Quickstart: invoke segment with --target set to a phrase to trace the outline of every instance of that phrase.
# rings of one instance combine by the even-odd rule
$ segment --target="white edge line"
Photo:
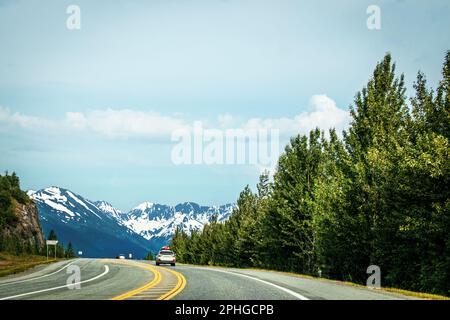
[[[286,288],[267,281],[247,275],[239,273],[222,270],[211,268],[197,268],[200,269],[209,270],[235,275],[248,278],[274,287],[287,293],[301,300],[310,300],[310,299],[296,292]]]
[[[65,265],[60,269],[54,272],[40,276],[36,277],[29,278],[21,280],[12,281],[0,283],[0,286],[15,284],[26,282],[43,278],[53,275],[57,273],[58,273],[66,268],[76,262],[77,261],[73,261]]]
[[[109,271],[109,267],[106,265],[104,265],[105,269],[105,271],[101,274],[94,277],[93,278],[78,282],[74,283],[72,283],[61,286],[45,289],[32,292],[25,293],[8,297],[2,298],[0,298],[0,300],[4,300],[13,299],[24,296],[40,293],[51,291],[71,286],[75,286],[79,284],[90,282],[100,278],[107,274]]]

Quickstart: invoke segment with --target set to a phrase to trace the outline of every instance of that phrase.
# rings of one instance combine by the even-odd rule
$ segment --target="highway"
[[[363,300],[410,299],[411,297],[375,290],[319,279],[302,278],[294,275],[270,271],[183,265],[171,266],[155,266],[152,262],[142,261],[106,259],[75,259],[37,267],[22,274],[0,278],[0,300],[32,299],[45,300],[77,300],[81,299],[96,300],[166,300],[170,299],[193,300],[288,300],[326,300],[330,299],[343,300],[350,299]]]

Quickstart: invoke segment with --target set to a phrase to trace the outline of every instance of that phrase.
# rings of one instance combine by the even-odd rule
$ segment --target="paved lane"
[[[191,300],[204,299],[209,300],[218,299],[247,300],[245,299],[264,300],[270,299],[281,300],[287,299],[314,300],[332,299],[339,300],[388,300],[411,299],[411,297],[370,289],[342,284],[325,280],[301,278],[295,276],[277,272],[258,270],[192,266],[180,265],[174,268],[186,277],[187,283],[186,288],[174,299],[182,299]]]
[[[113,260],[91,259],[78,259],[70,262],[54,264],[24,276],[12,277],[0,280],[0,299],[53,299],[57,300],[62,299],[110,299],[140,287],[152,281],[154,274],[151,270],[137,267],[127,264],[117,263]],[[67,279],[74,273],[66,273],[74,266],[79,267],[80,271],[80,289],[71,289],[67,287]]]
[[[288,300],[334,299],[341,300],[350,299],[373,300],[396,299],[411,299],[411,297],[333,282],[327,280],[303,278],[289,274],[260,270],[177,265],[176,267],[164,266],[155,266],[154,263],[139,261],[107,259],[77,259],[39,267],[20,275],[0,279],[0,299],[75,299],[153,300],[160,299],[211,300]],[[74,268],[80,268],[80,289],[71,289],[67,287],[67,280],[71,275]]]

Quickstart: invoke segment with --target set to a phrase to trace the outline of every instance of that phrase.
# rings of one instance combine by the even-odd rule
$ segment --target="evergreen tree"
[[[311,131],[310,136],[298,136],[292,139],[278,163],[278,169],[274,179],[273,203],[270,209],[270,215],[275,216],[278,223],[278,232],[280,239],[278,243],[276,267],[292,271],[311,274],[316,272],[315,242],[312,226],[312,212],[310,207],[313,195],[313,190],[322,156],[322,149],[320,141],[321,134],[319,129]]]
[[[234,249],[235,262],[237,266],[251,266],[251,262],[255,254],[255,245],[253,237],[256,219],[256,198],[249,187],[248,185],[241,193],[237,202],[237,209],[234,215],[237,236],[235,245],[233,249]]]
[[[67,247],[65,251],[65,257],[68,258],[74,258],[75,256],[75,255],[72,244],[73,243],[69,242]]]
[[[149,251],[147,255],[145,256],[144,260],[146,260],[150,261],[154,260],[154,258],[152,252]]]
[[[51,230],[50,231],[48,235],[47,240],[57,240],[57,236],[54,230],[53,229]]]
[[[382,284],[386,286],[450,295],[450,164],[449,128],[450,124],[450,52],[447,52],[442,72],[443,78],[436,91],[427,87],[425,75],[419,72],[414,87],[415,93],[409,110],[406,100],[403,74],[397,78],[389,53],[377,65],[367,84],[356,96],[351,110],[352,122],[340,140],[334,128],[330,130],[328,139],[317,129],[310,132],[309,136],[300,135],[292,138],[279,159],[273,183],[266,172],[261,175],[254,194],[248,186],[240,194],[229,221],[218,223],[215,218],[201,230],[187,234],[180,230],[176,231],[172,242],[183,262],[243,267],[255,266],[324,276],[330,278],[365,283],[367,267],[373,264],[380,266],[383,275]]]

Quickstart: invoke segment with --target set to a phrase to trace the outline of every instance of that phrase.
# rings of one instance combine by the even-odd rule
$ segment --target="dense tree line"
[[[219,224],[215,218],[200,231],[194,231],[189,235],[178,229],[171,241],[179,262],[245,267],[260,267],[323,276],[334,279],[365,283],[368,276],[366,272],[368,265],[378,265],[381,269],[383,286],[450,295],[450,150],[449,145],[450,123],[450,51],[446,54],[441,81],[436,90],[429,88],[423,73],[419,72],[414,87],[415,95],[407,99],[403,75],[395,76],[395,65],[388,54],[377,64],[368,84],[356,95],[350,111],[352,119],[350,126],[340,137],[332,128],[327,134],[317,129],[306,135],[293,136],[280,157],[272,183],[267,173],[261,175],[256,192],[247,187],[239,195],[236,208],[228,221]]]

